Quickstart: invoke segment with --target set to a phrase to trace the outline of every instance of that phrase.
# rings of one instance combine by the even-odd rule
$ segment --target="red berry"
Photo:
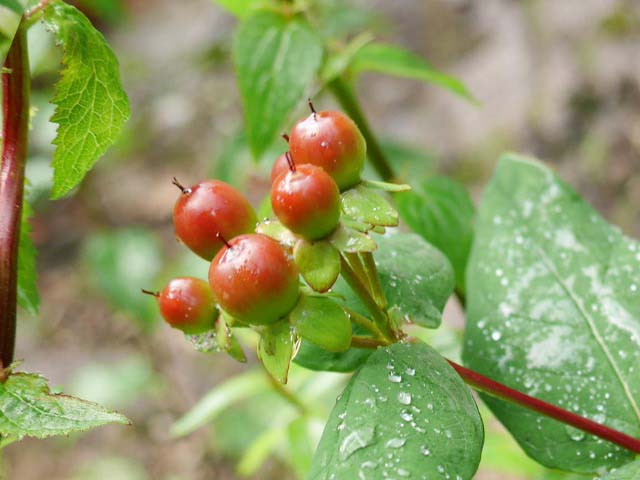
[[[179,329],[188,334],[202,333],[213,328],[217,313],[214,298],[207,282],[193,277],[182,277],[171,280],[159,293],[155,293],[162,317],[173,327]],[[142,291],[146,293],[153,293],[146,291]]]
[[[271,204],[274,212],[282,224],[292,231],[310,240],[317,240],[325,237],[337,227],[340,216],[340,193],[336,183],[323,169],[314,165],[304,164],[295,167],[295,171],[288,171],[280,174],[273,184],[271,194]]]
[[[257,325],[272,324],[289,313],[296,304],[299,292],[298,273],[297,267],[290,256],[278,242],[269,237],[259,234],[247,234],[232,239],[227,246],[220,251],[212,261],[209,271],[209,281],[214,297],[221,308],[243,323]]]
[[[311,164],[319,166],[332,176],[341,191],[351,187],[360,181],[360,175],[363,169],[366,155],[366,143],[356,124],[348,117],[339,111],[321,111],[312,113],[308,117],[298,122],[292,129],[289,142],[290,150],[296,165]]]
[[[174,180],[175,184],[181,188],[182,192],[174,207],[173,216],[175,232],[178,238],[193,251],[204,259],[211,260],[222,247],[223,243],[218,236],[228,239],[254,230],[257,220],[255,212],[246,198],[234,188],[223,182],[216,180],[207,180],[189,188],[184,188]]]
[[[276,178],[282,173],[289,171],[289,167],[287,157],[287,153],[284,153],[277,158],[272,167],[270,175],[270,180],[273,185]]]

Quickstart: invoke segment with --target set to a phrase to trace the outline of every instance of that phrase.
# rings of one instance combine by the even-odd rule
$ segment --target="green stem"
[[[370,332],[375,338],[382,340],[386,337],[381,330],[377,326],[374,322],[352,310],[345,307],[342,307],[350,318],[351,321],[361,326]]]
[[[388,181],[393,181],[394,175],[392,168],[381,147],[366,118],[358,100],[350,85],[343,79],[339,77],[329,83],[328,86],[344,110],[358,126],[363,135],[367,145],[368,156],[374,168],[383,180]]]
[[[2,106],[3,119],[2,132],[2,160],[0,166],[0,359],[3,367],[8,367],[13,360],[15,342],[17,303],[18,252],[23,201],[25,170],[27,154],[29,121],[30,73],[27,47],[26,30],[22,20],[7,54],[2,75],[2,89],[3,93]]]
[[[279,394],[283,398],[297,409],[302,415],[306,415],[310,412],[306,405],[293,393],[269,374],[268,372],[265,372],[266,375],[275,392]]]
[[[351,346],[355,348],[360,348],[375,349],[382,346],[388,346],[393,342],[387,341],[383,341],[372,338],[366,337],[357,336],[353,336],[351,340]]]
[[[384,310],[387,308],[387,302],[386,297],[383,291],[375,262],[371,252],[359,252],[358,256],[364,267],[364,270],[370,285],[372,293],[380,308]]]

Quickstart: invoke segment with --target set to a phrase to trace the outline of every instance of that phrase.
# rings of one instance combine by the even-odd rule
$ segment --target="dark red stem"
[[[475,389],[489,395],[505,400],[559,421],[638,453],[640,453],[640,440],[608,427],[553,405],[510,388],[462,366],[448,359],[449,364],[453,367],[465,382]]]
[[[232,247],[228,241],[218,232],[217,234],[216,232],[216,238],[217,238],[221,241],[222,241],[225,246],[230,249]]]
[[[286,133],[284,133],[281,135],[284,140],[288,143],[289,143],[290,138],[288,134]]]
[[[176,177],[173,177],[172,180],[172,184],[179,188],[183,194],[185,194],[190,193],[190,189],[189,189],[185,187],[180,183]]]
[[[159,297],[160,293],[157,291],[153,291],[145,289],[141,289],[141,292],[144,294],[150,295],[155,297]]]
[[[21,25],[18,29],[8,52],[4,65],[2,76],[3,99],[2,104],[3,119],[2,134],[2,162],[0,166],[0,360],[5,368],[13,362],[16,325],[18,253],[24,186],[24,177],[28,143],[30,79],[26,37],[26,31]]]
[[[286,158],[288,166],[291,172],[295,172],[296,171],[296,167],[291,155],[290,152],[286,152],[285,154],[285,158]]]

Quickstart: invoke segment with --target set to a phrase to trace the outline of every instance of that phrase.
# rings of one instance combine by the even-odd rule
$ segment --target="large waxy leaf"
[[[389,347],[377,350],[352,378],[332,411],[317,449],[308,478],[312,480],[331,479],[432,478],[471,479],[479,464],[483,441],[483,426],[478,410],[469,391],[456,373],[439,354],[424,344],[395,344]]]
[[[640,245],[609,225],[568,186],[540,163],[514,155],[506,155],[501,161],[485,193],[478,218],[476,237],[467,273],[468,317],[464,354],[465,363],[472,368],[510,386],[636,437],[640,436]],[[547,466],[579,472],[592,472],[602,467],[613,467],[629,461],[634,455],[618,447],[516,406],[491,398],[485,401],[531,457]]]
[[[19,439],[25,436],[43,438],[56,435],[66,435],[73,432],[82,431],[110,423],[117,423],[128,424],[128,420],[123,416],[117,413],[111,412],[96,404],[65,395],[57,395],[51,394],[45,378],[35,374],[17,373],[11,375],[4,383],[0,383],[0,435]]]
[[[252,152],[257,157],[269,146],[279,133],[287,116],[299,100],[304,96],[305,90],[320,66],[322,55],[322,46],[320,40],[313,32],[305,21],[297,17],[288,18],[273,12],[259,12],[243,21],[235,35],[233,52],[245,114],[247,135]]]
[[[454,275],[451,265],[445,256],[421,237],[415,234],[396,233],[384,236],[376,236],[375,240],[378,244],[378,249],[374,255],[384,293],[388,301],[389,307],[396,307],[410,321],[429,328],[436,328],[440,325],[443,309],[454,288]]]
[[[462,185],[449,178],[441,176],[432,176],[420,182],[412,191],[400,194],[395,197],[396,203],[402,219],[417,233],[444,253],[450,261],[455,270],[456,286],[463,293],[465,289],[464,281],[466,267],[473,237],[473,219],[475,212],[470,196]]]
[[[601,477],[601,480],[636,480],[640,479],[640,460],[637,460],[631,463],[613,471],[612,472]]]
[[[57,135],[53,143],[57,146],[53,160],[54,173],[53,198],[58,198],[67,194],[79,183],[97,160],[117,138],[130,113],[128,99],[120,83],[118,61],[101,34],[78,9],[61,1],[55,0],[45,10],[43,19],[48,28],[55,34],[57,42],[64,48],[62,77],[56,86],[56,93],[52,101],[56,109],[51,121],[58,124]]]

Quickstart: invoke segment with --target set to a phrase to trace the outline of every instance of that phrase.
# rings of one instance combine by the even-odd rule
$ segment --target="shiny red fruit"
[[[317,240],[325,237],[337,227],[340,216],[340,193],[336,182],[321,168],[314,165],[304,164],[295,167],[295,171],[288,171],[280,174],[272,185],[271,198],[272,209],[282,224],[292,231],[310,240]]]
[[[243,323],[258,325],[272,324],[288,314],[296,304],[299,293],[298,270],[291,257],[278,242],[269,237],[259,234],[247,234],[232,239],[227,247],[223,248],[212,261],[209,271],[209,281],[214,297],[221,308]]]
[[[270,175],[270,180],[273,185],[276,178],[282,173],[289,171],[289,166],[286,153],[284,153],[278,157],[274,163]]]
[[[218,235],[226,239],[230,239],[236,236],[253,231],[257,220],[255,212],[246,198],[234,188],[223,182],[216,180],[207,180],[189,188],[185,188],[174,182],[183,190],[174,207],[173,216],[175,233],[179,239],[193,251],[204,259],[211,260],[224,244]]]
[[[180,277],[172,280],[156,295],[162,317],[173,327],[179,329],[188,334],[202,333],[213,328],[217,313],[214,298],[207,282],[203,280],[191,277]]]
[[[351,187],[358,183],[363,169],[366,155],[366,143],[356,124],[348,117],[339,111],[321,111],[312,113],[308,117],[298,122],[293,128],[290,134],[289,145],[292,156],[296,165],[311,164],[321,167],[332,176],[341,191]]]

